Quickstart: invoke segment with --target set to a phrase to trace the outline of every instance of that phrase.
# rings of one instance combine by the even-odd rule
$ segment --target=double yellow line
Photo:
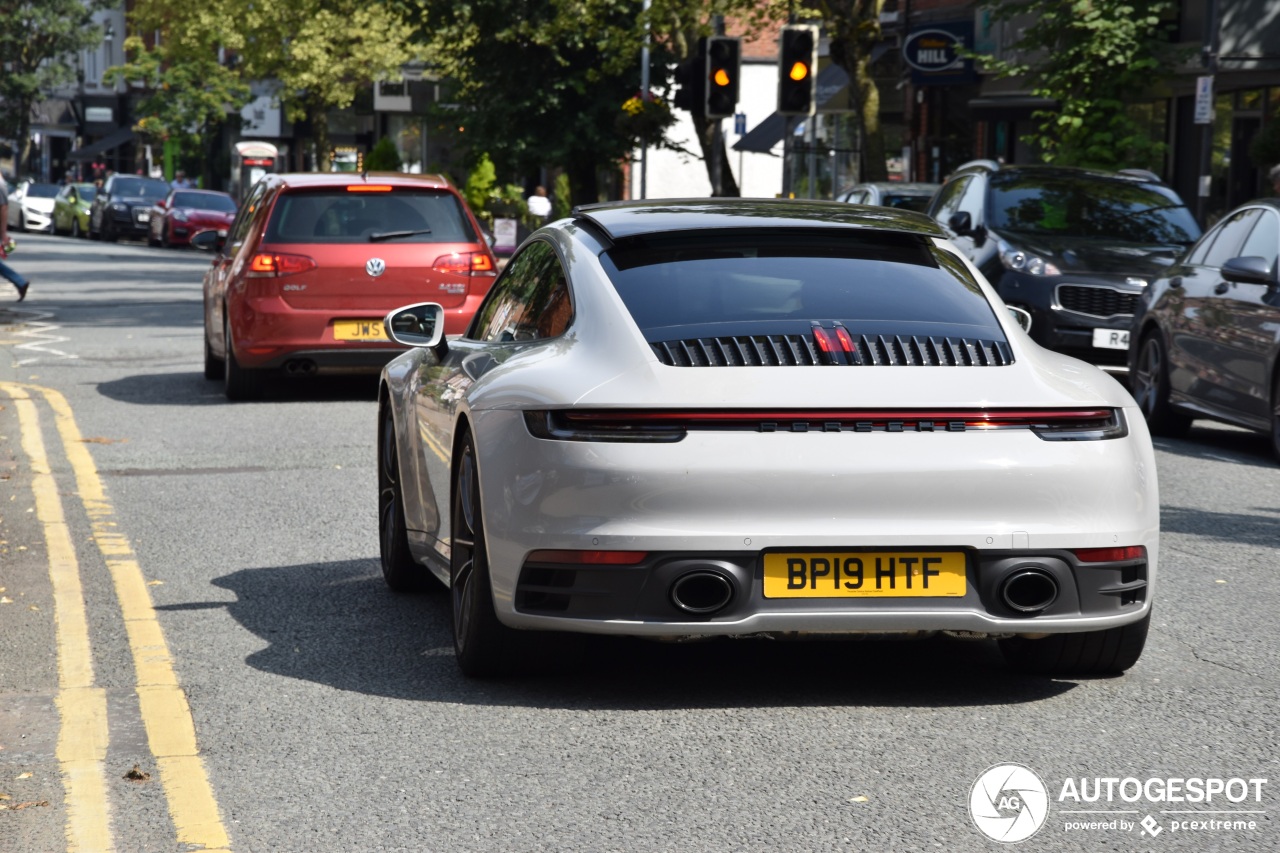
[[[114,511],[65,397],[49,388],[0,381],[0,389],[13,400],[21,428],[23,449],[31,464],[36,511],[46,539],[55,609],[59,680],[58,707],[62,725],[56,753],[64,776],[68,852],[114,851],[104,765],[109,740],[105,690],[95,686],[91,645],[79,564],[44,442],[36,398],[42,398],[51,410],[93,532],[93,538],[111,576],[124,621],[134,664],[139,708],[179,843],[202,848],[207,853],[229,850],[229,842],[199,751],[189,705],[181,688],[139,564],[126,537],[117,530]]]

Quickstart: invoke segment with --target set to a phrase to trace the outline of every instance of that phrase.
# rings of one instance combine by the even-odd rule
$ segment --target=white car
[[[922,214],[820,202],[706,199],[590,205],[538,231],[518,249],[461,338],[443,340],[442,308],[427,302],[389,313],[387,334],[411,349],[385,366],[379,390],[379,507],[382,569],[391,588],[411,591],[439,581],[450,587],[457,659],[466,675],[489,675],[519,669],[549,632],[656,637],[951,633],[996,638],[1012,667],[1039,673],[1113,673],[1135,664],[1146,641],[1157,565],[1159,507],[1153,451],[1146,425],[1129,394],[1105,372],[1035,345],[980,275]]]
[[[54,202],[59,190],[56,184],[27,181],[18,186],[9,196],[8,215],[8,227],[23,231],[52,231]]]

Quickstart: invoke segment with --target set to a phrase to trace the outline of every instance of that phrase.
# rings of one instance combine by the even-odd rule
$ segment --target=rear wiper
[[[429,227],[424,229],[378,232],[370,234],[368,238],[370,242],[376,242],[413,236],[433,233]]]

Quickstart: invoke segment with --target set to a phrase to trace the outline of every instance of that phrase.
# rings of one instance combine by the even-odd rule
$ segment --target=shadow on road
[[[1280,545],[1280,508],[1270,507],[1255,507],[1257,514],[1222,512],[1165,505],[1161,509],[1161,530],[1165,533],[1180,533],[1233,544],[1243,544],[1274,548]]]
[[[169,611],[223,607],[244,627],[270,644],[246,661],[261,671],[360,693],[418,701],[586,709],[635,709],[832,706],[941,707],[1002,705],[1046,700],[1075,688],[1072,682],[1018,676],[1005,669],[994,643],[938,639],[922,641],[773,642],[762,640],[724,640],[686,644],[664,644],[626,638],[592,638],[588,659],[560,674],[481,682],[465,680],[457,670],[452,648],[448,597],[442,592],[411,596],[393,594],[384,585],[376,560],[241,570],[213,580],[215,585],[236,593],[235,603],[198,602],[157,607]]]
[[[231,403],[226,399],[221,381],[206,380],[200,372],[138,374],[99,384],[97,389],[103,396],[116,401],[145,405],[199,406],[203,405],[248,406],[282,403],[377,400],[377,377],[373,375],[344,375],[292,378],[281,375],[268,377],[266,393],[261,401]]]
[[[1263,467],[1276,467],[1277,461],[1271,449],[1269,437],[1263,434],[1209,421],[1196,421],[1186,438],[1180,439],[1157,437],[1152,440],[1159,451],[1189,458],[1210,459],[1238,464]]]

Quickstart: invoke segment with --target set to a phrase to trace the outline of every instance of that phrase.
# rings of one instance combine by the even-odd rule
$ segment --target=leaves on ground
[[[141,770],[139,765],[135,764],[131,770],[124,774],[123,778],[131,781],[140,782],[144,782],[150,780],[152,774]]]

